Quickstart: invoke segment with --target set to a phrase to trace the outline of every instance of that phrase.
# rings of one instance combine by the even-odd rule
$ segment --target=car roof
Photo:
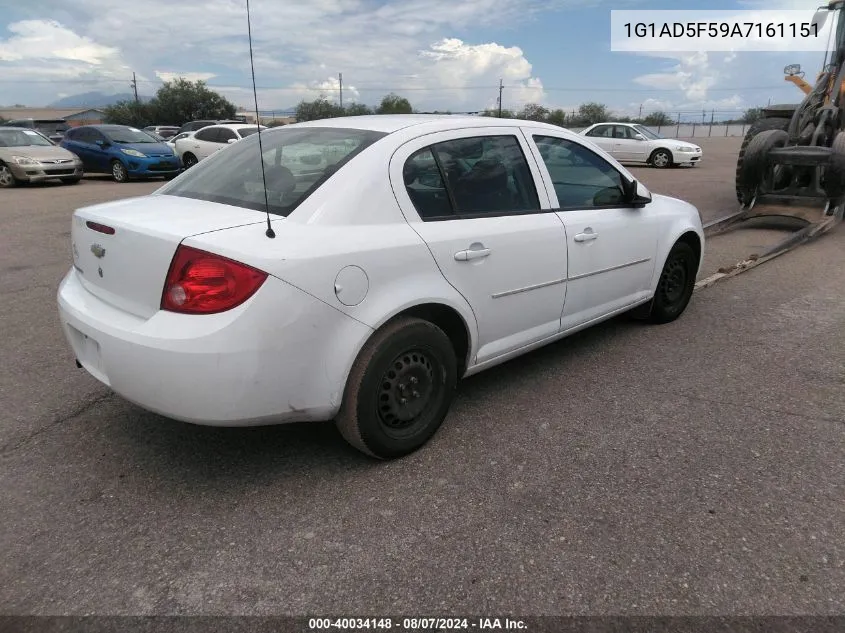
[[[226,123],[222,124],[217,124],[205,127],[210,128],[218,128],[235,129],[239,129],[247,127],[256,127],[256,124],[242,123]],[[198,129],[194,131],[199,131]]]
[[[424,126],[427,131],[444,131],[464,128],[497,126],[498,127],[517,127],[530,125],[534,127],[544,127],[550,129],[561,130],[560,126],[528,120],[499,118],[467,115],[408,114],[397,114],[395,115],[365,115],[330,118],[290,124],[282,127],[286,128],[309,127],[332,127],[361,129],[387,133],[391,133],[414,126]]]

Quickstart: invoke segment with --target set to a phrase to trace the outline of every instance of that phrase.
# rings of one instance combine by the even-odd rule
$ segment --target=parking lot
[[[675,323],[655,328],[618,318],[468,379],[462,385],[452,413],[429,446],[399,462],[375,463],[347,446],[330,423],[242,429],[208,428],[179,423],[145,412],[114,395],[75,365],[58,323],[55,293],[70,263],[70,214],[81,205],[152,192],[162,181],[117,184],[104,177],[86,177],[81,184],[28,186],[0,192],[0,350],[0,507],[4,511],[0,531],[0,602],[8,614],[403,614],[407,615],[566,614],[833,614],[845,610],[845,277],[845,233],[842,228],[805,247],[695,294],[687,313]],[[692,169],[631,168],[652,191],[678,196],[698,206],[706,222],[736,209],[733,176],[739,138],[704,138],[704,163]],[[702,273],[704,277],[782,237],[777,231],[757,230],[713,238]]]

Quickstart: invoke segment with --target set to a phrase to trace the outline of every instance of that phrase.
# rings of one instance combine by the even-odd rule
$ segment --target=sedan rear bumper
[[[241,426],[332,419],[338,411],[348,371],[358,350],[372,330],[328,305],[271,276],[257,294],[241,306],[222,314],[194,316],[160,311],[148,319],[139,318],[102,301],[83,286],[73,268],[59,285],[58,302],[61,325],[79,363],[93,376],[127,400],[160,415],[191,423],[215,426]]]

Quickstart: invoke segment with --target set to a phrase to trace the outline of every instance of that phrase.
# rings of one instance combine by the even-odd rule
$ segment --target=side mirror
[[[623,181],[623,186],[626,202],[636,207],[641,207],[653,201],[650,191],[641,183],[636,180],[629,181]]]
[[[231,138],[227,140],[227,143],[230,144],[234,143],[239,139]]]
[[[646,140],[644,136],[641,134],[638,133],[634,135],[634,139],[639,141],[643,141]]]

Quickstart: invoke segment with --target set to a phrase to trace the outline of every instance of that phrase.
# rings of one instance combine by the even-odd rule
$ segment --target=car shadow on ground
[[[188,481],[226,480],[236,482],[251,474],[260,474],[262,479],[310,477],[319,472],[321,476],[327,474],[378,469],[389,463],[370,458],[351,447],[343,440],[332,422],[300,423],[241,428],[208,427],[174,421],[145,411],[115,396],[112,401],[115,413],[104,426],[102,448],[114,458],[113,467],[144,472],[146,478],[164,472],[169,480],[179,473],[178,479]],[[583,356],[594,354],[597,348],[606,348],[610,340],[618,336],[626,336],[644,325],[622,315],[463,380],[459,385],[452,410],[440,430],[430,442],[419,451],[395,463],[413,467],[429,463],[436,451],[444,451],[434,459],[455,459],[455,451],[465,450],[467,446],[449,446],[453,431],[466,418],[485,414],[480,410],[489,406],[488,397],[535,382],[548,372],[565,370],[567,365],[579,363]],[[484,430],[462,428],[460,433],[476,435]],[[477,444],[471,436],[468,443]]]

